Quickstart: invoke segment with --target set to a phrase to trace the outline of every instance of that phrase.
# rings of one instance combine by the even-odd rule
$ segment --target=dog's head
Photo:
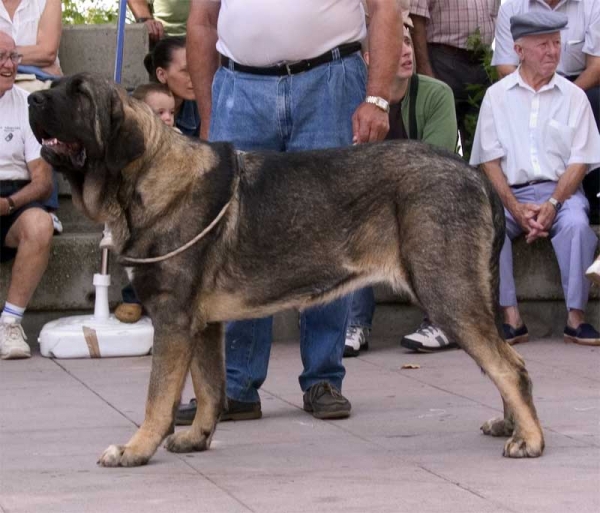
[[[143,155],[145,151],[144,127],[148,125],[139,117],[144,115],[137,102],[129,98],[123,89],[97,75],[82,73],[58,80],[51,89],[33,93],[29,97],[29,120],[34,134],[42,146],[41,156],[55,169],[65,175],[70,182],[74,202],[89,217],[99,222],[105,220],[110,204],[115,205],[123,179],[123,170],[131,163]],[[147,119],[154,119],[147,108]]]
[[[110,82],[95,74],[83,73],[67,77],[56,82],[51,89],[32,93],[29,97],[29,119],[34,134],[43,147],[41,156],[58,171],[68,173],[81,172],[85,173],[89,168],[101,167],[110,173],[118,172],[144,153],[144,136],[138,124],[128,118],[125,111],[129,101],[125,92]]]

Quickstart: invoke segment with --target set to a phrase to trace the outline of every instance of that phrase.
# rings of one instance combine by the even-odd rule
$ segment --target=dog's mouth
[[[41,139],[43,150],[48,157],[52,160],[52,157],[64,159],[69,159],[73,166],[79,168],[85,164],[86,156],[85,148],[78,142],[68,142],[62,141],[55,137],[51,137],[45,134]]]

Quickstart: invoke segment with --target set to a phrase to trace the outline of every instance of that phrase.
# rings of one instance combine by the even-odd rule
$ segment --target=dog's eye
[[[78,77],[74,77],[71,81],[69,85],[70,85],[70,90],[71,94],[73,94],[79,92],[83,92],[82,86],[83,82],[82,78]]]

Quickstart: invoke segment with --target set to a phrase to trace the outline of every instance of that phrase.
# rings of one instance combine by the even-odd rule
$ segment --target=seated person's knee
[[[18,231],[18,244],[20,245],[24,243],[38,246],[41,251],[50,247],[54,229],[51,217],[46,211],[40,208],[31,208],[20,215],[14,226]]]

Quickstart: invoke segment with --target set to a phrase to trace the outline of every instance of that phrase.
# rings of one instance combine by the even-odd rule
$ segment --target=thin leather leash
[[[198,242],[208,234],[217,224],[225,214],[236,195],[240,180],[240,176],[244,169],[243,156],[243,152],[236,150],[236,154],[238,166],[238,175],[236,178],[236,183],[230,199],[224,206],[215,218],[204,230],[182,246],[162,256],[146,258],[138,258],[121,255],[120,259],[128,262],[142,264],[155,263],[163,261],[173,257],[183,252]]]

